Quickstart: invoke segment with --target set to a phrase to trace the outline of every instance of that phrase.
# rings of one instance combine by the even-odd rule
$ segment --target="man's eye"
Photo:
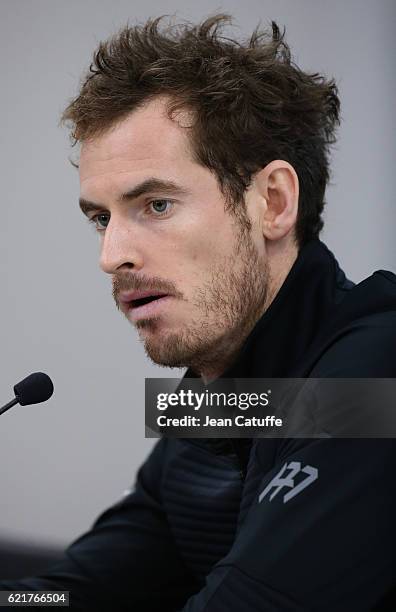
[[[149,213],[157,217],[163,216],[169,213],[172,208],[173,204],[172,200],[163,199],[158,200],[154,200],[149,203]]]
[[[110,215],[105,213],[101,213],[94,216],[90,219],[89,220],[90,223],[93,223],[98,231],[102,231],[105,230],[108,224],[110,219]]]
[[[148,213],[153,216],[158,217],[166,216],[171,210],[173,206],[173,201],[165,199],[161,199],[159,200],[153,200],[148,203]],[[106,213],[99,213],[90,218],[88,222],[92,223],[97,231],[104,231],[106,228],[110,220],[110,214]]]

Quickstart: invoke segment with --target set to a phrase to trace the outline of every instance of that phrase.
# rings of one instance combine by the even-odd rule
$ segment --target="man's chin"
[[[148,319],[139,321],[139,325],[135,324],[140,339],[144,346],[146,354],[152,362],[161,366],[179,368],[188,367],[196,352],[196,347],[191,346],[191,337],[181,332],[170,331],[162,324],[160,320]]]
[[[176,343],[170,342],[165,343],[156,339],[146,337],[143,341],[146,354],[152,362],[163,367],[178,368],[187,367],[188,355],[185,350]]]

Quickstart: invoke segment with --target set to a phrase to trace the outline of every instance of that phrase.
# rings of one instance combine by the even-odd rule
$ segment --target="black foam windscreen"
[[[50,377],[46,374],[41,372],[37,372],[31,374],[14,386],[14,392],[20,405],[26,405],[38,403],[48,400],[52,396],[54,388]]]

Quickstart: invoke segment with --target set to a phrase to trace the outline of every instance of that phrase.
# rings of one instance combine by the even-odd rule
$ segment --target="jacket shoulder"
[[[325,348],[310,373],[311,377],[390,377],[396,377],[396,305],[394,310],[390,310],[362,317],[357,319],[341,330]]]

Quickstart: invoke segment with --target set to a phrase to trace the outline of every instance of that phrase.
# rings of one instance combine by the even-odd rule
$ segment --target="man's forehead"
[[[121,165],[125,162],[149,160],[175,160],[184,158],[189,152],[189,131],[180,125],[186,126],[191,116],[187,111],[180,112],[173,121],[167,116],[165,101],[161,99],[156,99],[142,107],[132,112],[103,134],[95,138],[82,142],[80,157],[80,175],[83,179],[85,174],[90,172],[93,166],[97,169],[113,164]]]

